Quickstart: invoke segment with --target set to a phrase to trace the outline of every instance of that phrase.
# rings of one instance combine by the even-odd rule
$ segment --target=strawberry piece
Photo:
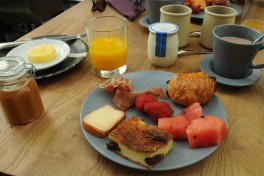
[[[149,102],[155,102],[157,101],[156,97],[155,97],[151,95],[142,93],[143,94],[140,94],[136,97],[135,101],[135,105],[137,109],[144,112],[144,105]]]
[[[144,112],[146,112],[151,118],[155,123],[158,123],[158,119],[160,118],[171,117],[173,116],[174,111],[170,105],[169,103],[162,101],[158,101],[154,102],[149,102],[144,105]]]
[[[200,12],[200,6],[191,6],[192,9],[192,13],[195,14],[199,14]]]

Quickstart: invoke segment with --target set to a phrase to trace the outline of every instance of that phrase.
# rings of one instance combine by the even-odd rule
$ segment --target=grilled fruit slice
[[[173,145],[172,135],[164,131],[156,126],[147,124],[143,122],[141,118],[133,116],[126,120],[121,123],[118,127],[109,134],[109,143],[106,144],[108,149],[125,158],[136,163],[145,167],[148,169],[152,169],[154,165],[160,162],[168,153],[172,149]]]

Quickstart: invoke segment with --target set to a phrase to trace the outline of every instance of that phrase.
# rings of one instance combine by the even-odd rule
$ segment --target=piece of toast
[[[108,134],[125,118],[125,114],[123,111],[119,110],[116,109],[109,105],[105,105],[88,114],[84,117],[82,122],[84,129],[95,136],[100,137],[104,137]]]
[[[147,124],[140,118],[133,116],[124,121],[115,129],[108,135],[110,141],[106,144],[108,149],[121,156],[127,159],[145,167],[148,169],[152,169],[154,165],[160,162],[168,153],[173,147],[173,142],[172,135],[164,131],[156,126]]]

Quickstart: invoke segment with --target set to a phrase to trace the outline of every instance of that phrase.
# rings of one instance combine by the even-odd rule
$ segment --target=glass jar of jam
[[[39,117],[40,117],[44,109],[43,105],[39,91],[38,86],[34,78],[35,72],[35,68],[33,65],[25,63],[23,59],[19,57],[13,56],[4,57],[0,58],[0,99],[1,107],[6,118],[11,125],[21,125],[26,124]]]

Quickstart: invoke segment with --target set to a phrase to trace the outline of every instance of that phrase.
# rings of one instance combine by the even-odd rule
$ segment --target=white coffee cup
[[[234,9],[226,6],[209,6],[204,9],[205,13],[202,25],[200,42],[202,46],[206,47],[204,48],[212,49],[213,47],[213,33],[212,35],[213,28],[219,25],[226,24],[234,24],[237,13],[238,12]]]
[[[191,20],[191,15],[192,11],[191,8],[183,5],[172,4],[174,5],[170,5],[162,6],[160,9],[161,14],[160,15],[160,22],[170,22],[176,24],[179,28],[178,37],[179,35],[179,48],[181,48],[187,46],[189,43],[190,24]]]

